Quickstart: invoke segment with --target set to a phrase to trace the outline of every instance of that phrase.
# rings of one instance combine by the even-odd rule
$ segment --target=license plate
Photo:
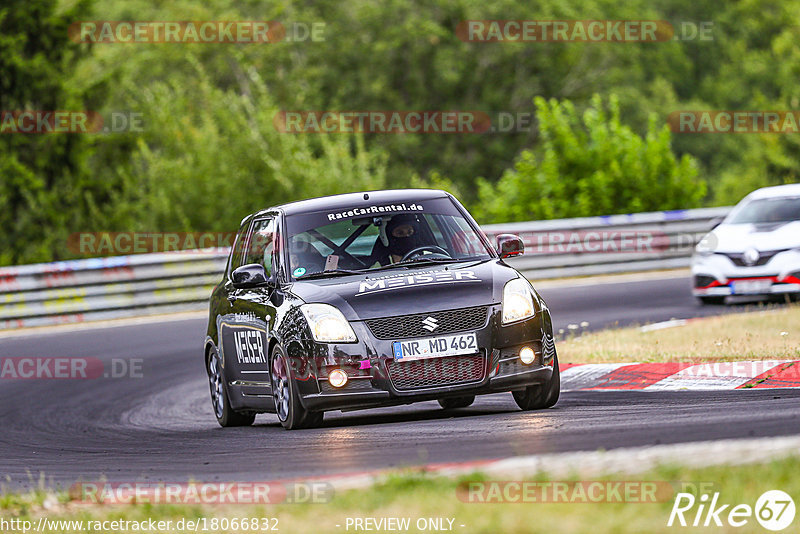
[[[772,280],[744,280],[742,281],[735,281],[731,283],[732,294],[756,294],[771,293]]]
[[[458,335],[445,336],[393,342],[393,350],[395,361],[405,361],[452,356],[478,353],[476,334],[474,333]]]

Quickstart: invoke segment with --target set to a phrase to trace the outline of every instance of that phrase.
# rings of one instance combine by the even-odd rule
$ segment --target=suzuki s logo
[[[749,248],[744,252],[743,257],[745,264],[749,266],[753,266],[758,262],[760,258],[760,254],[758,250],[754,248]]]
[[[433,332],[437,327],[438,329],[438,322],[435,318],[428,316],[430,317],[428,317],[422,321],[423,327],[424,328],[430,332]]]

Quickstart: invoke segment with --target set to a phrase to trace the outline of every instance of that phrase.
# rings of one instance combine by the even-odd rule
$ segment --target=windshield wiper
[[[363,272],[368,274],[373,272],[397,268],[408,268],[414,265],[422,265],[428,263],[457,263],[477,261],[486,261],[482,258],[470,257],[472,258],[417,258],[363,270]]]
[[[403,261],[394,264],[392,265],[398,266],[423,263],[452,263],[465,261],[463,259],[449,258],[432,258],[419,257]]]
[[[380,266],[366,269],[361,272],[366,273],[367,274],[378,271],[386,270],[394,268],[407,268],[409,264],[397,263],[393,263],[395,264],[390,263],[390,264]]]
[[[303,276],[295,279],[297,281],[301,281],[318,278],[324,278],[330,276],[348,275],[357,274],[362,274],[365,272],[360,270],[338,269],[330,270],[312,273]]]

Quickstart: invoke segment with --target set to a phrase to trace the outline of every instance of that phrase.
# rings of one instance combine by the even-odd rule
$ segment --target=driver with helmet
[[[396,263],[402,260],[404,256],[414,249],[426,244],[420,233],[420,222],[417,215],[413,214],[399,214],[392,217],[386,226],[386,234],[388,239],[388,243],[387,247],[392,263]]]

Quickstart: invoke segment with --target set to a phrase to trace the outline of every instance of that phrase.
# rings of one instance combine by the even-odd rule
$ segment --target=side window
[[[268,277],[272,275],[274,262],[273,258],[275,251],[275,219],[269,218],[256,220],[252,227],[248,242],[244,263],[246,264],[257,263],[263,265]]]
[[[249,220],[242,225],[237,234],[232,248],[229,266],[229,273],[244,264],[243,262],[245,242],[247,235],[247,231],[251,225]]]

